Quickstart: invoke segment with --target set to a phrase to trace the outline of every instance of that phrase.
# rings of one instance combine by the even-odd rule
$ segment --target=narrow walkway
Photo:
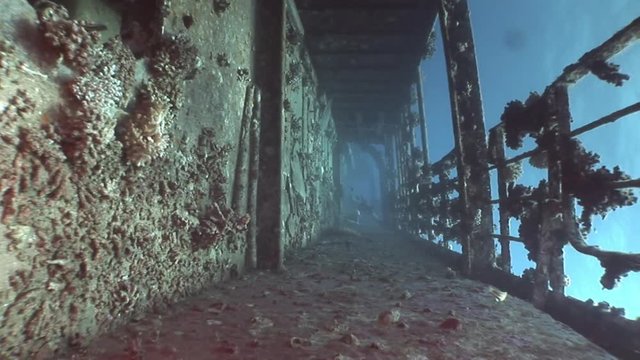
[[[153,314],[110,335],[97,339],[81,354],[74,355],[74,359],[369,359],[519,359],[599,359],[616,359],[603,350],[525,302],[511,297],[499,302],[488,286],[460,278],[429,257],[419,243],[399,240],[390,234],[380,234],[373,238],[340,235],[336,233],[292,254],[284,274],[255,273],[218,285],[196,297],[178,304],[164,314]]]

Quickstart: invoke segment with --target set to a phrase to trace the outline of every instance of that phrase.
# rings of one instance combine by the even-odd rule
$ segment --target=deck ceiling
[[[337,127],[342,136],[349,137],[370,138],[384,129],[397,123],[399,110],[408,103],[410,86],[415,80],[416,69],[424,54],[429,34],[436,19],[438,0],[295,0],[304,30],[305,42],[318,77],[319,86],[332,101],[332,108]]]

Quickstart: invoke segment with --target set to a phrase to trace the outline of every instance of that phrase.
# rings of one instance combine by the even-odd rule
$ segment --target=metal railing
[[[510,273],[511,265],[510,242],[519,242],[524,244],[536,266],[533,276],[534,289],[533,300],[536,305],[542,306],[551,287],[553,294],[563,295],[565,284],[564,262],[561,249],[569,243],[580,253],[598,258],[605,271],[600,283],[609,290],[629,271],[640,271],[640,254],[629,254],[604,250],[588,245],[585,239],[591,227],[590,219],[592,215],[603,214],[618,207],[632,205],[636,200],[629,188],[640,187],[640,179],[633,179],[626,175],[617,167],[611,170],[600,166],[597,155],[586,150],[576,137],[639,111],[640,102],[628,106],[578,128],[571,130],[568,89],[588,73],[619,87],[629,76],[618,72],[618,66],[608,62],[609,58],[623,50],[640,37],[640,17],[599,46],[584,54],[577,62],[566,67],[560,76],[540,94],[534,93],[524,102],[514,101],[507,104],[500,124],[489,130],[488,148],[491,160],[486,171],[496,171],[498,198],[490,201],[499,209],[499,231],[492,236],[501,244],[497,266]],[[423,174],[429,174],[429,181],[421,180],[405,182],[398,197],[401,211],[406,216],[400,221],[405,230],[417,234],[430,227],[444,246],[467,230],[460,222],[461,202],[450,194],[458,189],[457,177],[450,178],[450,170],[457,166],[456,150],[452,150],[439,161],[423,167]],[[547,177],[536,187],[526,187],[515,183],[520,162],[526,159],[547,171]],[[537,148],[507,159],[505,155],[505,146],[518,150],[523,137],[533,137],[537,144]],[[521,223],[518,237],[511,236],[509,226],[509,218],[518,218]],[[575,213],[575,201],[583,208],[583,214],[578,217]],[[429,219],[415,213],[432,214]]]
[[[477,116],[478,104],[468,100],[453,112],[453,105],[461,105],[452,101],[455,148],[440,160],[432,163],[426,158],[417,177],[415,169],[420,157],[412,152],[414,125],[408,112],[403,116],[400,134],[389,136],[390,154],[388,164],[396,164],[398,183],[388,187],[396,196],[396,225],[400,230],[431,240],[440,240],[438,247],[430,241],[424,243],[432,253],[449,265],[458,268],[469,277],[492,284],[518,297],[529,300],[558,320],[567,324],[593,341],[621,358],[637,359],[640,352],[640,338],[636,337],[640,322],[623,318],[624,310],[601,303],[594,306],[593,301],[580,301],[564,294],[566,280],[562,250],[569,244],[580,253],[597,258],[604,270],[600,283],[610,290],[627,272],[640,271],[640,255],[604,250],[588,244],[586,239],[591,227],[591,216],[636,203],[630,188],[640,187],[640,180],[629,177],[619,168],[608,169],[600,165],[598,156],[584,148],[577,137],[640,111],[640,103],[635,103],[573,130],[569,105],[569,88],[589,73],[616,86],[622,86],[628,77],[608,60],[640,38],[640,17],[598,46],[587,52],[575,63],[565,67],[560,75],[540,94],[534,93],[525,101],[511,101],[505,108],[500,124],[487,131],[488,141],[479,136],[476,130],[485,125]],[[460,83],[478,84],[471,71],[467,80],[456,76],[456,69],[473,63],[456,57],[449,56],[447,65],[452,99],[469,97]],[[535,262],[535,270],[527,269],[522,277],[511,274],[510,242],[521,242],[529,252],[528,257]],[[516,184],[520,162],[526,159],[547,173],[535,188]],[[519,149],[524,137],[532,137],[536,143],[535,149],[507,158],[505,148]],[[446,47],[454,50],[457,43],[471,41],[471,34],[458,33],[442,37]],[[490,173],[497,178],[498,199],[491,199],[486,187]],[[510,218],[520,219],[519,236],[512,236],[509,227]],[[445,249],[454,239],[463,247],[461,255]],[[580,216],[576,215],[576,202],[584,211]],[[461,17],[453,22],[452,26],[469,20]],[[496,257],[494,238],[501,246]],[[498,220],[492,218],[496,206]],[[485,165],[483,151],[489,155]]]

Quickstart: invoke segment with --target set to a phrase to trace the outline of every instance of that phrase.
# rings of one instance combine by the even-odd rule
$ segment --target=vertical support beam
[[[445,228],[449,229],[451,228],[452,220],[448,217],[450,212],[448,209],[450,205],[450,201],[449,196],[447,192],[443,190],[439,195],[438,217],[441,224],[439,224]],[[437,174],[440,184],[445,184],[449,181],[449,177],[447,175],[447,170],[441,169]],[[450,239],[445,235],[444,235],[442,240],[442,244],[445,248],[449,249],[449,243]]]
[[[385,151],[385,162],[386,166],[385,170],[388,175],[388,179],[385,190],[387,193],[387,201],[384,205],[383,214],[383,219],[386,225],[392,225],[392,218],[393,210],[392,208],[394,200],[396,197],[395,184],[396,178],[396,174],[393,167],[394,163],[393,154],[393,139],[391,135],[385,133],[385,145],[384,143]]]
[[[492,267],[496,259],[492,236],[492,211],[490,201],[490,183],[487,164],[488,157],[482,103],[469,10],[467,0],[441,0],[439,11],[439,15],[447,65],[457,162],[458,180],[460,195],[464,208],[462,218],[462,235],[463,253],[465,258],[464,271],[470,275],[473,270]]]
[[[402,158],[401,158],[403,170],[403,183],[402,188],[403,192],[402,205],[402,221],[404,230],[408,230],[410,227],[410,187],[409,187],[411,180],[411,152],[413,144],[413,140],[411,132],[409,131],[410,127],[408,125],[409,121],[408,117],[409,115],[405,108],[401,114],[401,125],[400,129],[401,145],[402,152],[401,153]]]
[[[399,170],[398,161],[397,154],[398,156],[397,147],[397,140],[395,134],[389,134],[391,144],[390,146],[391,160],[390,164],[392,167],[395,176],[394,177],[393,187],[396,194],[399,192],[399,184],[400,182],[399,177],[400,177]]]
[[[411,110],[409,105],[406,105],[404,112],[406,115],[404,128],[407,139],[407,192],[406,205],[407,231],[412,234],[416,235],[417,223],[417,212],[415,188],[417,183],[417,164],[414,155],[414,151],[417,147],[416,144],[415,127],[412,126],[416,119],[413,118],[414,115]]]
[[[505,205],[507,198],[507,185],[506,168],[505,141],[504,128],[502,125],[493,129],[490,135],[494,139],[489,143],[493,143],[494,148],[490,150],[495,156],[497,175],[499,201],[499,215],[500,235],[504,236],[500,240],[501,251],[499,261],[500,268],[510,273],[511,271],[510,241],[508,237],[510,234],[509,215]]]
[[[403,134],[401,129],[401,125],[397,128],[395,136],[396,153],[398,171],[399,175],[398,180],[399,181],[398,188],[400,195],[403,195],[404,193],[403,187],[405,174],[404,171],[404,158],[403,160],[404,145]],[[402,124],[402,114],[398,114],[398,120],[399,124]]]
[[[426,225],[428,240],[433,241],[434,239],[433,228],[433,203],[431,190],[432,178],[428,144],[428,137],[423,90],[423,80],[420,66],[418,66],[416,75],[417,75],[416,83],[417,93],[417,97],[420,120],[421,141],[423,154],[422,182],[427,192],[426,194],[420,194],[421,201],[423,202],[424,206],[422,205],[424,221]]]
[[[423,82],[421,70],[419,65],[417,69],[416,79],[417,97],[420,120],[421,142],[423,154],[423,159],[425,165],[430,163],[429,157],[427,133],[426,120],[426,115],[424,103],[423,86]]]
[[[400,213],[400,202],[402,198],[403,192],[402,186],[403,182],[403,173],[401,155],[401,143],[400,136],[399,132],[393,135],[394,144],[395,160],[395,164],[397,175],[397,200],[395,206],[396,217],[399,217]]]
[[[397,215],[396,207],[398,195],[398,181],[399,176],[397,166],[395,137],[390,131],[387,135],[389,139],[389,164],[390,174],[393,174],[390,180],[390,187],[393,195],[390,197],[389,212],[389,224],[395,227],[397,225],[396,221]]]
[[[557,150],[557,155],[559,159],[560,169],[556,170],[559,179],[560,187],[561,202],[563,210],[563,222],[573,222],[575,217],[575,210],[574,201],[562,188],[562,157],[568,153],[566,149],[565,142],[561,139],[570,137],[571,129],[571,120],[568,86],[557,87],[555,91],[555,102],[556,106],[554,112],[558,126],[558,137],[556,142]],[[551,267],[551,273],[550,282],[551,288],[556,296],[564,296],[566,284],[563,250],[568,241],[565,237],[557,236],[558,232],[554,232],[554,245],[550,263]],[[563,223],[560,229],[567,229],[566,225]]]
[[[333,177],[335,189],[334,194],[334,201],[336,208],[336,216],[334,220],[334,226],[340,226],[340,221],[342,214],[341,210],[342,204],[342,200],[344,196],[344,190],[341,179],[341,166],[342,146],[342,142],[338,139],[334,145],[333,150],[333,156],[332,160],[333,166]]]
[[[556,295],[563,295],[565,286],[564,281],[564,271],[563,248],[567,241],[566,239],[557,237],[564,227],[563,221],[574,222],[573,205],[569,197],[563,193],[562,184],[562,157],[564,153],[562,138],[570,135],[570,116],[567,86],[552,86],[547,88],[543,96],[547,103],[548,111],[552,116],[546,122],[544,131],[553,137],[552,147],[548,152],[548,185],[546,202],[542,206],[542,220],[536,265],[533,298],[534,305],[539,308],[545,307],[550,284]]]
[[[409,174],[408,167],[408,138],[406,130],[406,126],[407,116],[405,112],[401,110],[400,116],[399,139],[399,156],[402,176],[401,177],[402,181],[400,191],[401,195],[400,204],[400,217],[403,231],[407,229],[407,217],[408,205],[407,207]]]
[[[257,267],[262,269],[279,270],[283,269],[283,245],[281,220],[282,216],[282,196],[283,180],[282,170],[283,156],[282,151],[284,128],[282,103],[283,105],[283,81],[285,38],[285,7],[284,0],[275,0],[267,2],[256,2],[256,44],[255,75],[257,84],[262,91],[261,119],[260,174],[258,184],[258,202],[261,206],[258,210]]]
[[[404,204],[405,185],[404,160],[402,155],[403,151],[402,133],[398,127],[398,133],[394,136],[396,148],[396,166],[398,170],[398,197],[395,204],[396,226],[399,228],[403,228]]]

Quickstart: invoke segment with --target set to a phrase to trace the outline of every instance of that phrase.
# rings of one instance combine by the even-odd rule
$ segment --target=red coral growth
[[[2,204],[3,210],[1,218],[1,222],[4,224],[8,224],[10,219],[16,212],[15,204],[14,202],[16,194],[15,188],[13,186],[4,192],[2,199]]]
[[[152,76],[150,86],[154,100],[161,98],[170,102],[172,111],[182,108],[184,101],[184,86],[181,80],[190,80],[194,78],[200,66],[200,61],[197,49],[185,35],[177,35],[163,38],[156,46],[149,60],[149,69]]]
[[[226,235],[235,234],[246,231],[250,220],[249,215],[241,215],[237,214],[231,209],[223,206],[222,209],[218,203],[213,203],[207,210],[200,220],[199,226],[192,232],[192,243],[194,249],[204,249],[221,241]]]
[[[242,232],[246,231],[251,220],[251,218],[248,214],[244,214],[246,215],[236,217],[236,218],[234,222],[234,230],[237,232]]]
[[[28,95],[26,91],[22,89],[18,89],[15,94],[8,101],[8,103],[0,113],[0,138],[8,144],[16,145],[15,135],[19,129],[19,121],[28,115],[32,114],[36,107],[35,101]]]
[[[78,110],[72,112],[68,109],[62,109],[66,113],[58,119],[56,130],[61,139],[60,143],[62,150],[68,159],[73,163],[82,163],[84,153],[89,143],[89,137],[86,131],[85,118],[89,117],[89,115]]]
[[[88,25],[85,21],[71,20],[68,11],[62,6],[51,1],[41,1],[37,6],[37,10],[40,29],[47,44],[60,53],[64,60],[66,65],[81,72],[86,72],[90,63],[90,52],[92,47],[99,41],[100,35],[97,31],[87,31]]]

